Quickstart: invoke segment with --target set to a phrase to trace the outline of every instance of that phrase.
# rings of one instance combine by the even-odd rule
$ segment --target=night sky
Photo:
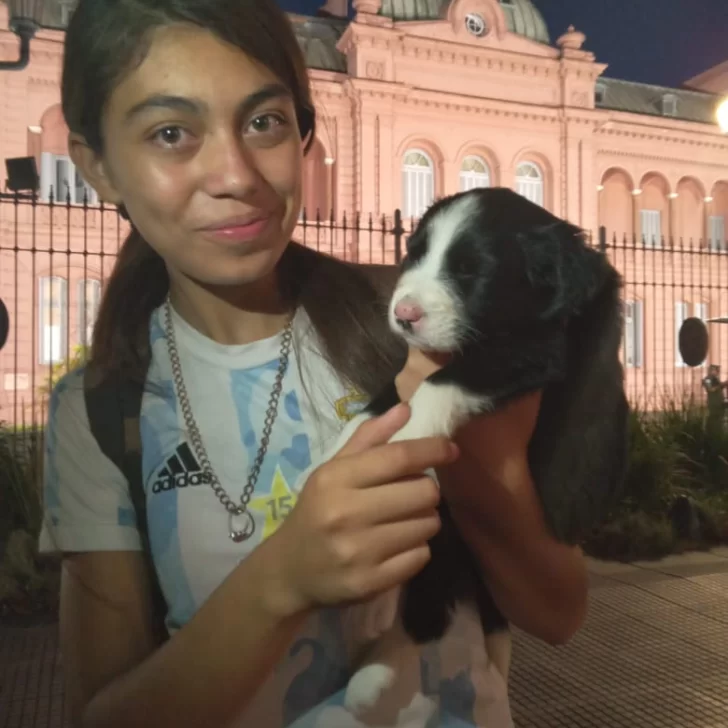
[[[572,23],[588,36],[585,47],[595,53],[599,61],[610,64],[605,76],[677,87],[689,78],[723,61],[728,60],[728,0],[533,0],[546,19],[553,41]],[[278,0],[286,10],[313,15],[324,0]]]

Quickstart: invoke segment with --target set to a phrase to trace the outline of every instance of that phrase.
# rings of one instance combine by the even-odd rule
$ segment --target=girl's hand
[[[281,566],[276,578],[288,613],[295,614],[317,607],[367,599],[404,582],[420,571],[431,557],[428,542],[441,528],[438,513],[439,491],[433,480],[422,475],[425,470],[450,464],[459,456],[456,446],[444,438],[439,438],[387,444],[388,439],[408,421],[410,410],[406,405],[399,405],[381,417],[364,423],[336,456],[313,472],[302,490],[297,504],[282,526],[269,540],[277,542],[277,558]]]
[[[500,460],[505,457],[519,457],[526,458],[529,444],[535,429],[541,404],[542,392],[538,390],[520,396],[509,402],[496,412],[478,416],[464,426],[458,433],[458,441],[466,447],[478,450],[486,445],[494,460]]]

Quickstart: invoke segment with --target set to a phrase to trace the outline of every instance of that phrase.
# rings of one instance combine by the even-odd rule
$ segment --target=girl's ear
[[[110,178],[102,157],[93,150],[81,135],[74,133],[69,133],[68,145],[70,157],[83,178],[96,192],[100,200],[113,204],[119,205],[122,201]]]

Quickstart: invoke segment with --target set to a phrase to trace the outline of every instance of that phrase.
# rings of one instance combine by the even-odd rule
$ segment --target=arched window
[[[43,365],[50,365],[60,363],[66,359],[68,348],[67,323],[68,303],[67,296],[68,284],[65,278],[57,276],[40,278],[38,291],[39,301],[38,313],[39,319],[39,363]]]
[[[490,172],[488,166],[484,160],[477,156],[467,156],[463,162],[460,173],[460,188],[463,192],[477,188],[486,188],[491,186]]]
[[[544,204],[544,181],[542,172],[538,165],[532,162],[524,162],[518,165],[516,176],[516,192],[520,194],[532,202],[541,206]]]
[[[432,160],[425,152],[418,150],[409,150],[404,157],[402,172],[403,184],[402,213],[405,218],[419,218],[434,201],[434,166]]]
[[[641,368],[643,364],[644,326],[644,315],[643,304],[642,300],[631,299],[623,302],[623,314],[624,326],[623,330],[624,350],[624,363],[627,368]]]

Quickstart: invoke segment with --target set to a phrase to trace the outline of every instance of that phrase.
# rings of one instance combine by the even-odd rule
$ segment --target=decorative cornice
[[[322,87],[315,83],[312,86],[312,94],[314,98],[346,104],[349,102],[346,94],[341,86],[336,90],[326,87]]]
[[[348,85],[350,89],[349,93],[363,98],[402,102],[410,107],[429,109],[437,112],[456,113],[466,113],[479,115],[550,123],[555,124],[559,123],[558,107],[546,107],[542,110],[536,107],[510,108],[490,105],[487,100],[468,99],[455,101],[444,94],[438,96],[438,92],[428,91],[426,97],[422,91],[405,86],[396,86],[359,79],[352,79]],[[591,118],[575,116],[568,121],[587,125],[594,122]],[[509,102],[495,102],[503,105]]]
[[[485,116],[500,117],[507,119],[517,119],[527,121],[535,121],[559,124],[558,113],[545,113],[534,111],[526,111],[514,109],[503,109],[464,103],[457,103],[419,98],[411,95],[407,102],[412,106],[426,108],[430,108],[449,113],[460,113],[467,112]]]
[[[380,27],[353,22],[348,25],[336,46],[339,51],[345,55],[354,49],[363,48],[376,48],[389,50],[398,45],[404,33],[394,31],[389,27]]]
[[[650,154],[638,151],[620,150],[601,148],[595,150],[598,156],[626,157],[657,162],[668,162],[684,164],[695,164],[695,160],[663,154]],[[713,167],[726,170],[726,162],[700,161],[699,164],[702,167]]]
[[[586,62],[579,60],[567,59],[563,58],[560,62],[562,70],[572,77],[580,79],[585,79],[591,82],[595,82],[601,76],[608,66],[604,64],[593,62]]]
[[[400,44],[397,56],[404,59],[409,58],[419,60],[433,61],[439,64],[446,64],[498,71],[519,72],[523,75],[532,75],[543,78],[558,77],[560,62],[558,58],[541,58],[530,60],[524,55],[502,49],[465,46],[441,40],[409,37],[404,36]]]
[[[344,55],[353,49],[358,49],[397,50],[400,46],[404,36],[400,33],[396,33],[386,30],[381,30],[377,33],[368,30],[368,33],[357,33],[347,37],[346,42],[339,41],[338,48]]]
[[[656,130],[652,131],[633,129],[617,129],[612,128],[596,130],[597,136],[605,136],[629,138],[642,141],[653,141],[675,145],[715,149],[728,153],[728,141],[719,137],[716,139],[711,136],[707,139],[698,137],[699,132],[695,132],[696,136],[684,137],[673,136],[665,133],[660,133]]]
[[[570,72],[593,81],[600,76],[606,66],[578,60],[565,61],[556,56],[551,58],[541,57],[532,59],[517,52],[500,48],[468,46],[442,39],[426,38],[408,35],[402,31],[383,28],[353,28],[357,23],[351,23],[337,45],[338,50],[345,55],[353,51],[377,50],[393,53],[395,64],[398,59],[410,59],[431,61],[442,64],[530,75],[540,78],[557,78],[560,67],[566,66]]]
[[[622,109],[610,109],[601,107],[600,111],[608,114],[612,129],[618,124],[622,127],[634,127],[638,126],[647,130],[665,132],[696,134],[700,135],[711,134],[716,137],[727,138],[719,130],[717,124],[713,121],[708,122],[695,119],[687,119],[663,116]]]

